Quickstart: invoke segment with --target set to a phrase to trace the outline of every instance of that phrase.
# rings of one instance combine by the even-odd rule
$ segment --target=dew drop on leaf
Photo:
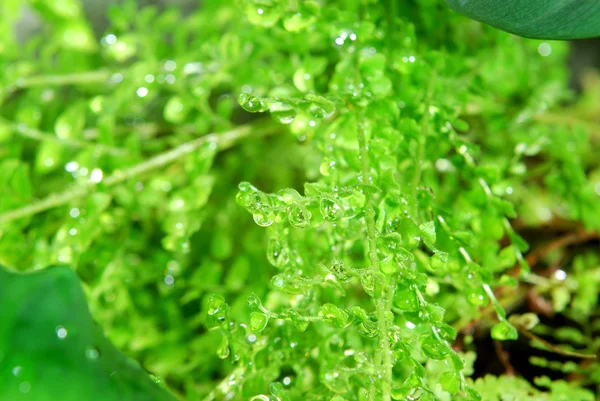
[[[247,111],[252,113],[261,112],[266,110],[264,103],[260,98],[247,93],[241,93],[238,98],[238,102],[243,109]]]
[[[270,213],[266,212],[257,212],[253,214],[253,219],[258,226],[265,227],[269,226],[274,223],[274,219]]]
[[[422,350],[425,355],[433,359],[443,360],[450,352],[449,347],[444,343],[440,341],[432,334],[426,334],[421,336],[420,341]]]
[[[486,305],[488,300],[485,292],[482,287],[477,287],[468,291],[467,296],[467,301],[471,304],[478,307]]]
[[[292,107],[283,103],[276,103],[270,106],[270,112],[273,119],[283,124],[290,124],[293,122],[296,115],[296,110]]]
[[[516,340],[518,337],[518,333],[516,328],[505,320],[503,320],[498,323],[492,327],[491,334],[492,338],[498,340]]]
[[[303,228],[307,227],[310,223],[311,218],[312,214],[305,206],[301,205],[294,205],[289,208],[288,215],[288,220],[291,225],[298,228]]]
[[[253,24],[268,28],[274,26],[280,19],[283,12],[277,0],[246,0],[246,15],[249,21]]]
[[[448,261],[449,257],[448,253],[439,251],[441,252],[436,252],[430,259],[430,267],[433,269],[441,269],[445,267]]]
[[[261,394],[254,396],[251,399],[250,397],[250,401],[271,401],[271,399],[269,396]]]
[[[370,296],[374,296],[375,290],[375,280],[374,276],[370,273],[367,272],[360,277],[360,281],[363,288],[365,292],[366,293]]]
[[[393,256],[389,256],[384,258],[380,258],[379,263],[379,267],[382,273],[389,275],[391,275],[398,271],[398,265],[395,260]]]
[[[249,308],[253,310],[259,309],[261,305],[261,301],[260,300],[255,294],[250,294],[252,295],[248,296],[247,301]]]
[[[303,319],[300,315],[296,310],[290,309],[288,312],[288,316],[298,331],[303,332],[307,329],[309,323],[307,320]]]
[[[328,303],[321,306],[321,311],[322,315],[331,321],[335,327],[342,328],[340,327],[345,327],[350,324],[349,318],[349,314],[344,310],[337,307],[338,306]]]
[[[89,347],[91,348],[86,349],[85,354],[86,358],[93,360],[97,359],[99,357],[99,353],[97,349],[93,347]]]
[[[261,331],[265,328],[267,324],[269,319],[264,313],[258,312],[253,312],[250,316],[250,326],[253,331]]]
[[[206,324],[209,329],[214,329],[222,327],[226,324],[228,315],[229,306],[225,303],[224,298],[219,295],[210,295],[208,302],[208,311],[206,320]]]
[[[226,359],[230,354],[229,339],[225,336],[223,336],[221,342],[216,351],[217,355],[220,359]]]
[[[336,221],[343,217],[343,209],[337,201],[332,198],[328,197],[322,197],[320,201],[320,212],[323,217],[327,220],[332,221]]]
[[[289,262],[289,250],[285,242],[277,238],[272,238],[269,242],[267,250],[267,258],[272,265],[280,269],[284,268]]]
[[[297,32],[301,31],[305,29],[316,21],[316,18],[319,14],[319,7],[317,3],[313,1],[301,1],[297,11],[284,18],[283,23],[284,28],[288,31],[293,32]]]
[[[339,372],[334,370],[335,371],[329,371],[324,373],[322,377],[322,381],[328,388],[334,392],[339,393],[343,393],[347,391],[347,380],[345,380],[343,375]]]
[[[419,308],[419,302],[414,290],[410,288],[400,288],[395,291],[393,301],[394,306],[399,309],[405,312],[416,312]]]

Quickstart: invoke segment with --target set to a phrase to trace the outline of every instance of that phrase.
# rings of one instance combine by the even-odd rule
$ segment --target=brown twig
[[[554,251],[571,245],[580,244],[599,238],[597,231],[590,231],[583,229],[577,230],[579,231],[572,232],[548,242],[530,252],[525,259],[528,265],[531,267],[535,266],[544,256]],[[522,268],[520,264],[516,264],[510,271],[506,273],[514,277],[519,277]]]
[[[536,292],[534,288],[530,288],[527,292],[526,298],[529,309],[537,314],[542,315],[548,317],[552,317],[554,314],[552,303],[542,296]]]
[[[584,354],[576,352],[565,350],[543,339],[529,331],[523,327],[517,325],[516,327],[519,332],[532,340],[537,341],[549,350],[553,352],[561,355],[579,358],[590,359],[595,359],[598,357],[594,354]]]
[[[505,370],[505,376],[514,376],[515,372],[513,367],[510,362],[510,357],[508,353],[504,350],[500,341],[494,339],[494,345],[496,354],[499,360],[503,366]]]
[[[569,233],[563,236],[553,240],[545,244],[528,254],[526,258],[527,262],[531,266],[535,265],[541,259],[546,255],[558,249],[566,247],[571,245],[584,243],[594,239],[598,239],[598,231],[579,230],[579,231]]]

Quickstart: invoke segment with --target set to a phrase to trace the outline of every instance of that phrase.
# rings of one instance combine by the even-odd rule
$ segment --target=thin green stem
[[[423,159],[425,151],[426,139],[429,129],[429,107],[436,77],[435,71],[429,82],[429,84],[424,96],[425,108],[425,113],[422,118],[421,125],[421,132],[417,139],[417,150],[415,171],[412,182],[412,188],[411,188],[413,199],[416,199],[418,187],[421,181]],[[395,0],[389,0],[393,3]]]
[[[421,134],[418,138],[418,145],[416,159],[415,173],[413,175],[413,179],[411,184],[412,188],[411,187],[412,195],[413,199],[416,199],[418,186],[421,180],[422,168],[422,162],[423,156],[425,149],[425,139],[424,135],[426,135],[427,118],[424,118],[424,120]]]
[[[127,150],[101,144],[93,143],[81,140],[68,138],[61,138],[51,133],[44,132],[35,128],[30,127],[23,123],[16,123],[4,120],[6,123],[14,129],[16,133],[24,137],[40,141],[51,141],[63,145],[76,148],[84,148],[93,149],[101,153],[104,153],[121,156],[127,154]]]
[[[389,339],[388,336],[388,327],[386,315],[389,310],[386,299],[393,296],[393,288],[387,288],[387,283],[383,282],[381,296],[377,301],[376,310],[379,332],[379,347],[378,354],[376,358],[383,376],[381,392],[383,401],[391,401],[392,365]],[[371,194],[367,193],[365,202],[366,208],[366,219],[367,233],[369,248],[369,257],[372,271],[379,273],[379,263],[376,246],[377,242],[377,231],[375,223],[375,209],[372,200]],[[359,121],[358,128],[359,153],[361,161],[362,182],[365,186],[370,184],[369,179],[370,173],[368,149],[368,145],[366,141],[365,128],[363,123]],[[371,397],[374,397],[374,391],[371,391]],[[387,293],[392,291],[392,295]]]
[[[213,133],[185,143],[124,170],[117,170],[101,182],[104,187],[110,187],[118,184],[145,173],[167,165],[188,154],[192,153],[205,144],[212,143],[220,150],[228,149],[240,140],[253,134],[258,135],[266,135],[274,132],[272,124],[255,124],[251,125],[245,125],[224,133]],[[78,198],[84,197],[93,191],[97,184],[93,182],[89,182],[60,193],[52,194],[45,198],[20,208],[8,211],[0,215],[0,224],[33,215],[68,203]]]
[[[15,86],[17,89],[41,86],[59,86],[66,85],[89,84],[102,83],[107,81],[111,74],[108,70],[99,70],[97,71],[92,71],[68,74],[56,75],[42,75],[20,78],[15,82]]]

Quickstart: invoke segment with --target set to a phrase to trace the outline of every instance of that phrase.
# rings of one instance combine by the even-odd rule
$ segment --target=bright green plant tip
[[[92,319],[88,310],[86,297],[75,273],[67,267],[52,267],[40,272],[27,274],[16,274],[0,269],[0,399],[15,401],[51,401],[55,400],[74,401],[132,401],[136,400],[161,401],[176,400],[167,391],[159,387],[138,364],[121,353],[103,336],[100,329]]]
[[[560,40],[587,38],[600,36],[600,2],[593,0],[445,0],[453,9],[474,19],[511,33],[521,36],[532,38]]]

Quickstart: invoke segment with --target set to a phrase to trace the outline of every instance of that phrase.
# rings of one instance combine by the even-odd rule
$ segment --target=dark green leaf
[[[0,327],[0,400],[36,401],[57,400],[71,401],[112,400],[174,400],[175,398],[155,384],[138,364],[119,352],[103,335],[89,314],[86,299],[76,274],[71,269],[64,267],[52,267],[33,274],[14,274],[0,268],[0,303],[2,310]]]
[[[600,3],[595,0],[446,0],[450,7],[457,11],[477,20],[514,34],[531,38],[548,39],[574,39],[600,36]]]

